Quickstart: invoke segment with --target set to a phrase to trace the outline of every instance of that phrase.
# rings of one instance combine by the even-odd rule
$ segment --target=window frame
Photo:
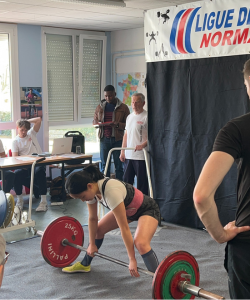
[[[81,118],[81,114],[82,96],[82,80],[80,80],[80,79],[82,75],[81,69],[82,71],[83,62],[82,55],[80,55],[80,50],[84,39],[88,39],[93,40],[93,39],[98,40],[102,40],[103,44],[102,51],[102,61],[101,66],[102,64],[101,77],[101,81],[100,94],[99,96],[101,100],[102,95],[102,91],[103,91],[105,87],[106,77],[106,53],[107,37],[105,36],[95,36],[91,35],[81,34],[79,37],[79,64],[78,77],[79,81],[78,94],[78,120],[80,120],[81,124],[83,124],[87,125],[92,124],[93,118]]]
[[[105,36],[105,32],[96,32],[83,30],[73,29],[56,28],[46,27],[41,27],[42,33],[42,57],[43,87],[43,112],[44,134],[44,148],[47,152],[49,148],[49,128],[61,129],[64,128],[73,127],[79,125],[83,127],[87,127],[92,125],[93,118],[80,118],[79,116],[81,106],[79,93],[80,91],[79,86],[77,86],[76,77],[76,70],[77,66],[76,57],[76,36],[79,36],[79,51],[80,49],[80,35],[94,39],[103,39],[102,65],[102,70],[101,91],[103,90],[105,85],[106,79],[106,45],[107,37]],[[65,35],[72,35],[73,51],[73,86],[74,108],[74,121],[60,122],[49,122],[48,115],[48,95],[47,72],[47,64],[46,41],[46,33],[50,34]],[[79,66],[78,77],[80,70]]]
[[[17,25],[0,23],[0,34],[9,34],[9,43],[10,77],[10,84],[11,88],[10,89],[11,93],[10,98],[11,96],[12,112],[12,121],[8,122],[0,122],[0,126],[1,130],[12,130],[12,137],[15,128],[16,130],[16,120],[21,117],[20,100],[19,76],[19,72],[18,51],[18,44]]]

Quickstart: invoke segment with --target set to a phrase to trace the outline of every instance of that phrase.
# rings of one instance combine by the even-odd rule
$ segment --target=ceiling
[[[69,2],[60,2],[57,0],[0,0],[0,22],[11,23],[17,23],[35,25],[69,28],[103,31],[111,31],[138,28],[143,27],[143,11],[156,8],[160,8],[192,2],[196,2],[198,0],[124,0],[126,7],[115,7],[93,4],[74,3],[73,0],[66,0]]]

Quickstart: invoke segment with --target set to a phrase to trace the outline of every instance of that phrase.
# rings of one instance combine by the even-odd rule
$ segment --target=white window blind
[[[82,86],[81,107],[81,118],[93,118],[96,107],[100,102],[101,88],[102,61],[102,56],[103,40],[83,39],[82,56],[82,83],[81,81]]]
[[[0,54],[1,52],[0,59],[0,105],[1,109],[0,114],[0,122],[11,122],[12,120],[12,108],[11,89],[10,68],[10,59],[9,55],[10,51],[9,46],[9,34],[7,33],[1,34],[0,32]],[[1,135],[1,130],[0,133]]]
[[[74,103],[73,80],[73,53],[72,36],[68,35],[46,34],[46,43],[47,65],[47,74],[48,96],[48,115],[49,121],[55,122],[70,121],[74,121]]]
[[[9,145],[8,143],[13,138],[11,130],[16,129],[16,120],[21,117],[20,102],[19,70],[18,59],[18,52],[17,25],[11,24],[0,23],[0,137],[5,139],[4,146]]]

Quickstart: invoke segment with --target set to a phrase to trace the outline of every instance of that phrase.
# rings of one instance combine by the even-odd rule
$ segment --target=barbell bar
[[[175,251],[164,258],[154,273],[142,268],[137,268],[139,272],[149,275],[153,277],[152,290],[152,295],[153,299],[184,299],[192,299],[196,296],[206,299],[224,299],[224,297],[209,292],[199,287],[199,269],[198,264],[194,257],[189,253],[185,251]],[[41,252],[46,262],[55,267],[65,267],[71,264],[79,255],[81,251],[87,252],[87,248],[82,247],[84,240],[84,233],[81,225],[75,218],[64,216],[56,219],[49,224],[44,231],[37,231],[37,235],[41,236]],[[104,259],[126,267],[130,266],[126,263],[95,251],[94,255]],[[190,298],[186,298],[187,294]]]
[[[120,265],[127,267],[129,267],[129,265],[128,264],[124,262],[110,257],[106,255],[102,254],[98,252],[95,252],[94,255],[101,258],[105,259]],[[74,248],[81,250],[79,251],[83,251],[87,252],[87,248],[80,246],[70,242],[66,239],[63,239],[62,242],[63,246],[70,246]],[[154,273],[142,268],[137,267],[138,271],[145,274],[150,275],[153,277],[154,275]]]

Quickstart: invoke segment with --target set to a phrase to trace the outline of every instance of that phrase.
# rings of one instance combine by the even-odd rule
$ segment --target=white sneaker
[[[23,204],[24,204],[23,200],[19,200],[18,198],[16,205],[17,206],[18,206],[20,210],[23,210]]]
[[[39,206],[36,208],[37,213],[38,212],[42,211],[46,212],[48,208],[47,203],[45,202],[40,202]]]

